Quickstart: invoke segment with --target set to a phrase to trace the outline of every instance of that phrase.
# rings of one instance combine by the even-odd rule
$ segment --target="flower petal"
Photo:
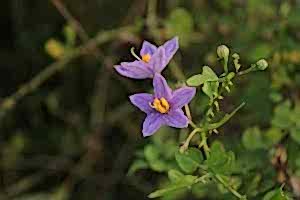
[[[132,104],[133,104],[137,107],[142,111],[146,113],[150,113],[154,111],[153,108],[149,107],[151,106],[148,104],[153,102],[153,96],[152,94],[144,93],[138,93],[140,94],[136,94],[132,95],[129,97]]]
[[[165,50],[166,60],[166,64],[169,63],[169,62],[174,55],[178,49],[179,48],[178,37],[175,37],[170,40],[164,43],[163,46]]]
[[[170,87],[168,85],[164,77],[161,75],[157,73],[154,76],[153,82],[154,94],[155,97],[159,98],[163,97],[168,100],[171,98],[172,91]]]
[[[140,61],[136,61],[132,62],[123,62],[119,65],[115,66],[114,67],[118,73],[126,77],[132,78],[135,79],[140,79],[151,78],[153,77],[153,73],[152,71],[144,62]]]
[[[145,54],[150,54],[151,56],[156,52],[157,48],[156,46],[147,41],[144,41],[142,45],[142,47],[140,51],[140,56],[147,55]]]
[[[165,49],[163,47],[159,47],[158,49],[153,55],[150,60],[149,64],[153,69],[154,73],[161,73],[168,63],[166,59],[165,53]]]
[[[172,108],[172,109],[176,109],[181,108],[185,105],[189,103],[195,95],[196,93],[196,89],[193,87],[183,87],[174,91],[172,95],[173,96],[170,100],[170,102],[169,102]]]
[[[161,114],[157,112],[153,112],[153,113],[148,114],[143,124],[143,128],[142,132],[144,137],[149,136],[155,133],[163,124],[162,114]]]
[[[177,128],[186,128],[188,125],[188,119],[184,114],[184,112],[180,109],[176,109],[178,110],[172,110],[167,114],[163,115],[163,119],[166,125]]]

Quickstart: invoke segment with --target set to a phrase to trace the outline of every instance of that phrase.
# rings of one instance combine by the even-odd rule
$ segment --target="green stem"
[[[239,76],[247,74],[255,70],[253,70],[255,67],[255,65],[252,65],[251,67],[245,70],[238,72],[237,75]]]
[[[192,121],[192,118],[189,106],[187,103],[184,107],[185,109],[186,114],[189,120]]]
[[[189,120],[189,123],[194,129],[199,128],[197,126],[193,121]]]
[[[207,159],[210,155],[210,150],[207,143],[207,139],[206,132],[202,132],[201,135],[202,140],[199,146],[200,147],[201,147],[203,146],[204,152]]]
[[[205,180],[211,177],[213,175],[211,173],[207,173],[203,175],[204,176],[198,177],[195,181],[195,183],[197,183],[201,182],[205,184],[207,182]]]
[[[207,157],[209,157],[209,152],[210,150],[207,143],[207,139],[206,132],[212,130],[219,128],[221,126],[227,122],[230,118],[234,116],[235,113],[245,105],[245,103],[242,103],[234,110],[229,114],[227,114],[218,122],[206,125],[204,128],[198,127],[197,128],[196,124],[191,121],[190,120],[190,124],[194,129],[189,135],[184,144],[181,146],[180,151],[180,152],[184,152],[188,147],[191,140],[197,132],[202,132],[201,134],[202,140],[200,144],[199,143],[199,148],[201,148],[203,146],[206,156]]]
[[[196,124],[192,121],[192,118],[189,106],[187,103],[184,107],[185,109],[186,114],[189,120],[189,124],[195,129],[198,128]]]
[[[229,185],[220,175],[216,174],[215,177],[219,183],[220,182],[224,187],[226,187],[228,191],[229,191],[235,196],[239,199],[245,200],[248,198],[244,195],[242,195]]]
[[[228,56],[224,58],[224,71],[227,76],[228,73]]]
[[[194,136],[195,134],[201,131],[201,129],[199,128],[197,128],[193,130],[189,135],[185,142],[180,148],[180,152],[182,152],[182,153],[188,149],[189,144],[191,140]]]
[[[241,104],[235,109],[230,113],[225,115],[219,122],[214,123],[207,125],[206,129],[207,128],[209,130],[217,129],[218,128],[224,124],[238,112],[238,110],[240,110],[245,104],[244,102]]]

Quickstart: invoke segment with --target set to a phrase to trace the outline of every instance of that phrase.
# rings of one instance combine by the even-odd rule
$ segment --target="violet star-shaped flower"
[[[188,118],[183,114],[182,107],[190,102],[196,93],[196,89],[192,87],[183,87],[178,89],[174,91],[171,90],[163,76],[159,74],[155,74],[153,81],[154,94],[143,93],[135,94],[129,97],[131,102],[141,110],[147,114],[143,124],[143,128],[142,132],[144,137],[154,134],[161,126],[165,125],[177,128],[184,128],[188,126]]]
[[[149,42],[148,41],[144,41],[141,48],[140,53],[141,58],[135,61],[131,62],[123,62],[119,65],[114,66],[117,72],[122,75],[129,78],[138,79],[153,78],[155,73],[161,73],[166,66],[179,48],[178,41],[178,37],[175,37],[170,40],[166,42],[161,46],[157,47]]]

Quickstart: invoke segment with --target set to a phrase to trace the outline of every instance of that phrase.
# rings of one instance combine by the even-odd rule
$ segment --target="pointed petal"
[[[153,82],[154,94],[155,97],[159,98],[163,97],[167,99],[168,101],[171,97],[172,91],[170,87],[168,85],[164,77],[161,75],[157,73],[154,76]]]
[[[151,58],[149,64],[153,69],[154,72],[157,73],[161,73],[168,63],[166,59],[165,53],[165,49],[161,47],[158,48],[158,49]]]
[[[165,50],[166,60],[167,63],[169,63],[169,62],[174,55],[178,49],[179,48],[178,37],[175,37],[170,40],[164,43],[163,46]]]
[[[149,42],[148,41],[144,41],[142,45],[142,47],[140,51],[140,56],[142,56],[146,54],[150,54],[152,56],[155,52],[157,49],[157,47]]]
[[[140,61],[136,61],[132,62],[124,62],[119,65],[115,66],[114,67],[118,73],[126,77],[132,78],[135,79],[140,79],[151,78],[153,77],[153,73],[152,71],[144,62]]]
[[[154,111],[153,108],[149,107],[151,106],[148,104],[153,102],[153,96],[152,94],[144,93],[138,93],[140,94],[136,94],[132,95],[129,97],[132,104],[133,104],[137,107],[142,111],[146,113],[150,113]]]
[[[188,119],[184,114],[184,112],[180,109],[176,109],[178,110],[172,110],[168,112],[170,113],[163,115],[163,118],[166,125],[177,128],[186,128],[188,125]]]
[[[178,89],[173,92],[172,97],[169,102],[172,108],[175,109],[181,108],[185,105],[189,103],[195,95],[196,93],[196,89],[193,87],[183,87]]]
[[[143,128],[142,132],[144,137],[152,135],[160,128],[163,124],[162,114],[161,114],[157,112],[153,112],[153,113],[148,114],[143,124]]]

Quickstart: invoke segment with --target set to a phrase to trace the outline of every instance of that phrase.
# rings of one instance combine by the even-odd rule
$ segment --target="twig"
[[[75,31],[83,42],[87,42],[90,38],[88,34],[83,27],[79,21],[75,19],[66,7],[61,0],[50,0],[60,13],[70,25]],[[104,56],[103,55],[100,49],[96,47],[92,53],[98,59],[99,59]]]
[[[3,99],[0,106],[0,119],[5,116],[8,111],[14,108],[18,101],[29,94],[33,92],[42,85],[46,81],[57,73],[65,69],[68,63],[81,55],[85,54],[88,49],[91,49],[98,45],[102,44],[116,37],[121,33],[125,31],[132,31],[132,27],[124,27],[117,29],[108,31],[104,31],[97,34],[96,37],[90,40],[85,44],[73,50],[63,57],[63,58],[56,62],[47,66],[44,70],[39,73],[32,79],[28,82],[20,86],[18,90],[13,94]]]
[[[60,13],[68,22],[76,32],[83,41],[85,41],[89,39],[89,37],[87,33],[80,23],[74,18],[65,6],[61,1],[62,0],[51,0],[51,1],[56,8]]]

